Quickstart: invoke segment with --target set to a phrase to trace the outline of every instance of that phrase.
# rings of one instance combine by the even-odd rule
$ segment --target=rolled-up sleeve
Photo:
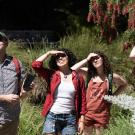
[[[32,63],[32,67],[38,75],[39,77],[43,77],[48,83],[48,79],[50,78],[50,75],[52,72],[53,71],[47,68],[44,68],[43,66],[43,62],[39,61],[33,61]]]
[[[80,114],[83,115],[87,112],[86,107],[86,93],[85,82],[82,76],[80,78],[80,82],[81,96],[81,110]]]

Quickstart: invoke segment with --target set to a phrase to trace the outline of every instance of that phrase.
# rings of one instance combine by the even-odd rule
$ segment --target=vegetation
[[[41,111],[41,107],[40,105],[36,105],[36,106],[33,104],[28,103],[27,100],[25,101],[23,101],[21,105],[22,107],[22,109],[20,117],[19,135],[41,135],[42,128],[43,122],[43,118],[42,118],[40,113]]]
[[[113,67],[113,71],[121,75],[126,78],[129,84],[125,93],[132,96],[135,96],[134,92],[135,90],[135,78],[132,70],[135,69],[133,63],[129,60],[128,56],[131,49],[135,43],[135,0],[89,0],[89,12],[87,18],[88,24],[84,22],[87,13],[88,1],[73,1],[69,0],[58,2],[57,1],[47,3],[45,9],[44,4],[38,2],[33,4],[30,9],[31,1],[29,1],[26,6],[26,1],[21,1],[20,5],[25,8],[25,13],[28,15],[24,17],[25,19],[19,19],[22,15],[23,8],[17,8],[17,13],[14,7],[16,5],[12,1],[8,6],[10,10],[5,13],[10,16],[8,18],[9,21],[3,21],[0,23],[3,24],[5,29],[8,25],[10,29],[11,28],[16,26],[17,29],[20,29],[19,24],[22,29],[26,28],[30,29],[36,27],[35,29],[42,29],[51,28],[51,30],[56,31],[63,35],[64,35],[66,31],[71,34],[60,40],[59,47],[62,48],[68,48],[72,50],[80,60],[87,56],[91,52],[95,50],[99,50],[105,53],[109,58]],[[19,135],[41,135],[44,118],[41,117],[42,104],[44,100],[46,95],[46,91],[47,87],[45,82],[37,77],[35,81],[36,85],[35,90],[31,92],[28,98],[21,103],[22,111],[21,110],[20,120]],[[8,49],[8,52],[12,55],[18,57],[23,63],[26,68],[27,72],[34,72],[31,68],[31,62],[36,58],[48,50],[57,48],[57,46],[48,44],[45,40],[39,43],[29,43],[29,45],[23,43],[15,42],[10,42]],[[104,135],[135,135],[132,124],[130,121],[132,113],[128,110],[124,110],[116,105],[112,105],[111,114],[111,118],[109,128],[105,130]],[[16,19],[11,19],[12,16],[9,14],[14,14],[20,21],[16,23],[12,22],[10,26],[5,23]],[[38,22],[30,23],[34,20],[37,20],[38,17]],[[37,12],[37,3],[40,8]],[[33,17],[30,12],[34,12]],[[97,24],[96,28],[93,24]],[[12,8],[12,12],[10,13],[11,8]],[[27,20],[28,24],[24,21]],[[49,16],[49,20],[46,18]],[[19,12],[20,16],[17,15]],[[84,25],[88,27],[87,29]],[[72,34],[72,32],[77,32]],[[23,25],[27,24],[27,26]]]
[[[77,56],[79,61],[85,57],[91,52],[95,50],[99,50],[105,53],[109,58],[113,67],[114,72],[115,72],[121,75],[125,78],[126,78],[129,84],[127,89],[125,93],[134,96],[134,85],[135,79],[133,75],[132,74],[133,62],[130,61],[128,57],[131,49],[129,48],[125,51],[123,51],[123,37],[119,36],[117,40],[113,41],[111,45],[109,45],[102,41],[99,34],[98,33],[98,29],[94,27],[90,29],[84,28],[83,28],[74,34],[61,39],[59,47],[62,48],[60,47],[70,48]],[[22,135],[40,135],[42,130],[43,119],[40,114],[41,110],[42,103],[37,102],[39,103],[38,104],[28,99],[30,99],[32,94],[31,93],[29,97],[25,102],[25,99],[22,103],[22,110],[20,118],[20,123],[19,134]],[[112,115],[109,127],[110,128],[106,129],[104,135],[133,135],[134,131],[132,125],[130,121],[131,115],[130,111],[121,109],[115,105],[112,105],[111,115],[112,113]],[[32,71],[31,67],[31,63],[33,59],[34,59],[45,52],[50,49],[55,49],[55,46],[48,46],[48,44],[44,42],[38,44],[34,43],[34,48],[29,48],[25,46],[19,45],[19,43],[10,42],[8,49],[8,52],[13,55],[17,56],[23,63],[26,67],[27,72],[28,71]],[[35,83],[38,85],[37,91],[39,91],[47,88],[45,86],[40,87],[42,80]],[[43,95],[40,97],[43,97],[44,93]]]
[[[131,30],[132,29],[134,29],[135,31],[135,1],[133,0],[90,0],[89,5],[89,11],[87,19],[88,22],[91,22],[98,25],[99,26],[101,30],[100,31],[102,37],[106,39],[108,43],[111,43],[117,36],[121,31],[125,31],[127,28]]]

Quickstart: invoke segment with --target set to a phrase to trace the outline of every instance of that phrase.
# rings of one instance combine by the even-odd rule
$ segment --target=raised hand
[[[84,123],[82,122],[80,122],[78,126],[78,135],[82,134],[84,130]]]
[[[97,54],[95,53],[90,53],[87,57],[87,61],[90,61],[91,58],[95,56],[97,56]]]
[[[50,55],[56,55],[61,53],[65,53],[66,52],[56,50],[52,50],[48,52]]]
[[[49,51],[41,56],[37,59],[35,60],[38,61],[43,61],[47,59],[48,57],[48,56],[52,55],[56,55],[61,53],[65,53],[62,51],[54,50],[50,50],[52,51]]]

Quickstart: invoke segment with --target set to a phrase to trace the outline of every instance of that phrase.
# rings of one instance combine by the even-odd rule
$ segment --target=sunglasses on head
[[[94,56],[89,60],[92,62],[95,60],[97,60],[101,57],[99,56]]]
[[[56,55],[56,59],[59,59],[61,57],[66,57],[66,54],[64,53],[60,53]]]

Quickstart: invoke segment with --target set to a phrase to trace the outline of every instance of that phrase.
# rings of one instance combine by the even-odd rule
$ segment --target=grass
[[[41,135],[41,133],[43,122],[43,118],[41,116],[41,107],[40,105],[36,106],[27,102],[27,101],[26,99],[23,103],[22,101],[21,107],[22,105],[22,109],[20,117],[19,135]]]
[[[131,50],[131,49],[127,50],[127,52],[123,52],[122,49],[123,40],[121,36],[111,44],[109,45],[108,46],[105,42],[101,42],[101,40],[96,32],[95,28],[89,30],[85,28],[81,28],[83,29],[77,33],[66,37],[61,40],[60,43],[59,47],[62,48],[68,48],[74,52],[79,60],[83,59],[84,58],[91,52],[95,50],[99,50],[103,52],[107,55],[110,60],[113,67],[113,71],[121,75],[127,80],[129,85],[128,86],[126,92],[128,94],[135,96],[134,91],[134,85],[135,79],[133,75],[131,74],[133,66],[134,66],[132,62],[130,61],[128,57]],[[41,105],[36,106],[26,101],[27,100],[22,103],[22,111],[20,117],[20,124],[19,135],[40,135],[42,131],[43,119],[40,114],[41,110]],[[112,106],[111,113],[112,115],[109,127],[110,128],[106,129],[104,135],[135,135],[132,125],[130,121],[131,114],[128,110],[124,110],[116,106]],[[23,63],[25,66],[27,70],[31,70],[31,62],[42,54],[51,49],[55,49],[53,46],[49,47],[45,42],[41,43],[43,47],[39,47],[39,45],[35,44],[33,49],[27,47],[23,47],[23,48],[17,43],[11,42],[8,48],[8,52],[13,55],[17,56]]]
[[[20,117],[20,122],[19,135],[41,135],[42,131],[43,122],[44,118],[42,118],[40,113],[41,111],[41,107],[40,105],[36,106],[27,102],[27,100],[23,101],[21,105],[22,105],[22,109]],[[112,107],[111,111],[112,115],[110,122],[109,128],[104,131],[104,135],[134,135],[134,133],[135,133],[133,129],[132,124],[130,121],[130,118],[131,114],[128,110],[124,110],[116,106],[112,106]]]
[[[134,135],[134,133],[135,133],[133,129],[132,122],[130,121],[132,113],[131,115],[131,112],[129,110],[125,110],[115,105],[112,105],[111,110],[111,117],[110,121],[109,128],[104,131],[104,135]]]
[[[111,123],[108,130],[107,128],[104,133],[104,135],[134,135],[135,133],[131,124],[129,120],[131,118],[127,117],[123,117],[121,113],[121,116],[117,116],[116,118],[112,118],[115,120],[115,123]]]

